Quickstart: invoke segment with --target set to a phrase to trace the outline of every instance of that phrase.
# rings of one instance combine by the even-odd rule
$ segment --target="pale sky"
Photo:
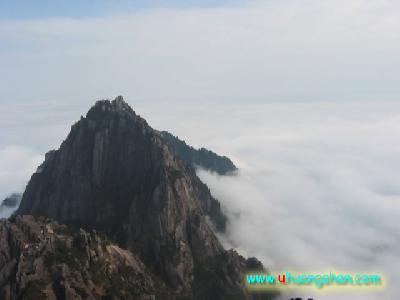
[[[206,101],[239,102],[300,101],[398,100],[400,65],[400,2],[395,0],[330,0],[270,1],[205,1],[202,6],[196,6],[193,1],[172,1],[168,6],[158,1],[150,1],[148,5],[143,5],[144,1],[118,1],[111,5],[111,1],[89,1],[84,5],[79,1],[44,1],[28,12],[23,5],[16,6],[15,1],[2,1],[0,5],[0,101],[57,101],[86,101],[90,103],[99,98],[113,97],[120,94],[136,101],[150,101],[155,104],[164,101],[191,101],[194,105]]]

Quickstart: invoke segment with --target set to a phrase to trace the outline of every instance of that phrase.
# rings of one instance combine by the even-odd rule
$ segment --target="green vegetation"
[[[96,284],[100,284],[105,282],[109,279],[108,278],[106,275],[106,270],[107,266],[104,260],[98,260],[90,263],[88,270],[88,272],[91,277],[92,281]]]
[[[26,300],[43,300],[47,299],[45,294],[42,291],[45,286],[44,283],[38,280],[34,280],[34,281],[29,282],[25,291],[22,298]]]
[[[56,239],[55,242],[55,249],[54,253],[47,253],[44,257],[44,261],[47,266],[50,266],[54,264],[65,264],[73,270],[81,270],[82,266],[86,264],[87,260],[86,253],[80,249],[74,248],[67,248],[60,240]]]

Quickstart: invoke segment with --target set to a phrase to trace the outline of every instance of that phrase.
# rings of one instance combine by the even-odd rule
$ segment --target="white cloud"
[[[10,145],[0,149],[0,202],[6,197],[12,193],[16,192],[20,193],[24,191],[26,185],[30,177],[43,160],[43,156],[36,153],[31,148],[17,145]]]
[[[399,288],[398,272],[400,243],[400,226],[398,222],[400,215],[400,158],[400,103],[394,101],[330,102],[317,102],[219,105],[205,104],[198,108],[193,108],[188,104],[177,109],[169,106],[141,108],[151,124],[158,128],[168,129],[195,146],[204,146],[234,159],[241,169],[238,177],[219,177],[199,170],[200,177],[209,185],[212,192],[223,204],[230,219],[227,236],[223,237],[227,245],[237,248],[243,255],[256,255],[273,271],[278,272],[288,268],[313,272],[336,270],[352,272],[380,272],[388,278],[388,285],[382,292],[336,293],[294,292],[288,296],[312,296],[316,299],[396,299]]]
[[[241,161],[242,169],[237,177],[221,177],[199,170],[199,175],[210,187],[213,194],[222,202],[231,221],[225,240],[244,254],[257,256],[273,271],[298,270],[313,272],[336,270],[352,272],[380,272],[389,278],[388,287],[381,293],[311,293],[317,299],[396,299],[399,285],[398,273],[400,242],[400,226],[398,222],[400,215],[399,161],[400,145],[400,103],[341,103],[337,104],[305,103],[300,104],[275,104],[240,107],[211,112],[208,121],[219,115],[221,125],[212,129],[205,124],[199,127],[205,132],[212,132],[211,140],[222,153],[230,153]],[[225,127],[234,134],[228,143],[224,136]],[[175,128],[188,135],[194,128]],[[221,142],[216,138],[221,130]],[[236,114],[240,114],[241,118],[231,118]],[[206,139],[197,141],[208,144]],[[290,295],[297,296],[302,291]]]
[[[136,109],[156,128],[169,130],[195,146],[204,146],[222,154],[232,157],[241,169],[238,177],[218,177],[199,171],[200,175],[223,204],[230,219],[226,242],[235,247],[243,254],[258,256],[273,272],[291,268],[314,272],[338,269],[345,271],[381,272],[391,280],[383,295],[373,293],[353,294],[350,299],[395,298],[398,291],[397,267],[399,263],[400,237],[398,220],[400,216],[400,159],[400,104],[395,102],[353,102],[323,103],[319,102],[285,103],[274,102],[267,104],[240,105],[212,104],[203,103],[202,107],[195,107],[189,103],[176,107],[167,104],[153,105],[142,104]],[[0,151],[0,192],[5,196],[12,192],[21,190],[36,167],[42,160],[37,151],[23,146],[5,146]],[[57,141],[64,136],[61,130],[54,130],[54,124],[63,123],[64,131],[70,125],[69,118],[75,113],[71,112],[64,117],[55,106],[46,111],[38,110],[37,117],[60,116],[61,120],[54,118],[47,124],[39,122],[36,127],[33,119],[28,133],[53,132],[40,138],[40,143],[33,139],[28,142],[36,150],[39,146],[48,148],[56,142],[54,136],[58,131]],[[315,299],[349,299],[349,294],[326,293],[314,295]],[[6,137],[16,132],[23,137],[22,130],[14,131],[8,128]]]

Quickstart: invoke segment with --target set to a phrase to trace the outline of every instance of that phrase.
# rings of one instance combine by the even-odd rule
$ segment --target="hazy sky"
[[[82,1],[63,2],[58,6],[47,1],[26,13],[21,9],[16,11],[16,1],[2,1],[0,28],[0,81],[1,101],[88,101],[122,94],[131,99],[156,103],[163,101],[190,101],[195,105],[204,101],[242,102],[247,101],[293,100],[347,101],[356,99],[397,100],[400,89],[398,82],[400,71],[400,2],[395,0],[307,0],[301,1],[268,1],[216,2],[208,1],[200,7],[193,4],[164,7],[159,0],[145,8],[135,8],[134,1],[118,1],[111,6],[111,1],[95,2],[102,8],[96,13],[90,9],[89,1],[79,5]],[[22,12],[18,18],[6,18],[7,11]]]
[[[199,7],[214,7],[246,3],[245,1],[235,0],[205,0],[201,1],[189,0],[172,0],[168,1],[156,0],[88,0],[84,1],[78,0],[63,1],[57,0],[40,0],[36,1],[28,0],[21,0],[17,1],[11,0],[2,0],[0,3],[0,17],[7,19],[24,19],[50,17],[82,17],[105,16],[117,13],[123,13],[141,10],[159,8],[176,8]]]
[[[231,220],[226,241],[247,255],[258,255],[266,265],[279,271],[286,267],[315,269],[337,267],[346,270],[373,268],[395,279],[386,293],[386,300],[398,294],[398,272],[400,244],[399,170],[400,136],[400,0],[336,0],[202,1],[201,5],[192,1],[119,1],[5,1],[0,3],[0,198],[22,190],[47,150],[58,147],[73,123],[98,99],[123,95],[132,107],[156,128],[171,131],[195,146],[204,146],[233,158],[241,170],[239,176],[220,178],[203,172],[199,173],[223,204]],[[369,299],[377,299],[376,294],[368,294]],[[335,296],[327,294],[332,299],[348,299]]]

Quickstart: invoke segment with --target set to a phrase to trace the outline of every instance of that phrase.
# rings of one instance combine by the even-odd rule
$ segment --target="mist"
[[[381,273],[389,283],[383,291],[338,293],[325,287],[324,293],[305,291],[292,292],[284,296],[313,296],[317,299],[396,299],[399,290],[398,267],[400,263],[400,225],[398,221],[400,216],[399,160],[400,142],[400,104],[393,103],[335,104],[304,103],[295,105],[269,105],[234,109],[220,114],[221,122],[235,135],[228,139],[221,136],[221,143],[214,141],[223,154],[228,152],[235,160],[240,169],[237,176],[218,176],[199,169],[198,174],[209,186],[214,196],[221,201],[229,220],[227,234],[221,237],[226,246],[236,248],[242,255],[259,257],[267,268],[276,273],[291,270],[313,273],[328,273],[334,269],[344,272]]]
[[[133,108],[146,119],[153,128],[171,131],[195,147],[206,147],[220,154],[229,156],[240,169],[236,176],[218,176],[199,169],[197,174],[210,188],[213,195],[219,199],[228,218],[227,233],[219,237],[226,247],[235,249],[244,256],[257,256],[271,272],[296,270],[313,273],[339,270],[346,272],[380,273],[388,280],[387,287],[379,292],[350,293],[352,299],[392,299],[396,297],[400,283],[397,274],[400,263],[400,226],[398,222],[400,215],[400,155],[400,103],[393,101],[362,101],[321,103],[317,101],[291,102],[274,102],[255,104],[204,104],[200,107],[194,107],[189,103],[177,107],[161,104],[155,107],[144,103],[136,104],[128,99]],[[52,109],[32,111],[36,115],[57,115],[51,124],[39,124],[28,129],[15,127],[3,132],[4,140],[25,141],[25,146],[4,146],[1,155],[1,177],[0,186],[3,197],[13,192],[22,192],[30,176],[41,162],[46,151],[57,147],[68,132],[73,119],[78,121],[82,108],[66,109],[61,114],[55,105]],[[306,292],[303,296],[313,296],[317,299],[349,299],[349,292],[337,293],[329,290],[324,293]],[[286,296],[298,296],[304,293],[301,289]],[[24,119],[37,118],[27,114]],[[44,134],[38,134],[29,139],[35,132]]]
[[[0,205],[4,198],[15,192],[23,192],[28,181],[33,172],[43,160],[44,156],[35,153],[35,152],[32,148],[13,145],[10,145],[0,149]],[[0,213],[0,217],[9,215],[13,211],[5,209]]]

